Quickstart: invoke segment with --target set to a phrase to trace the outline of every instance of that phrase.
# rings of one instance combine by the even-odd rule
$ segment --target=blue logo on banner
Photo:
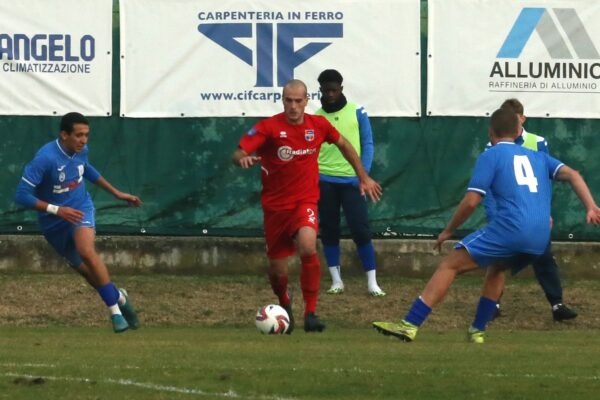
[[[273,65],[275,59],[277,70],[277,86],[282,87],[288,81],[294,77],[294,69],[333,43],[331,42],[310,42],[298,50],[294,51],[294,38],[343,38],[343,23],[256,23],[256,87],[274,87]],[[253,23],[203,23],[198,26],[198,31],[228,51],[247,64],[253,67],[253,50],[240,43],[236,38],[252,38]],[[277,35],[274,47],[274,25],[277,25]]]
[[[535,29],[552,59],[573,59],[574,57],[568,47],[558,27],[552,18],[547,8],[531,8],[527,7],[522,9],[498,54],[496,58],[518,58]],[[581,20],[574,8],[554,8],[552,10],[578,58],[583,59],[598,59],[600,56]]]

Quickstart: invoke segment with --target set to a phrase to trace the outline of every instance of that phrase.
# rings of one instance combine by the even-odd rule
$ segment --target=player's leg
[[[506,273],[505,273],[501,275],[502,282],[501,284],[502,290],[501,290],[497,300],[496,301],[496,309],[492,317],[492,321],[493,320],[497,318],[501,315],[501,300],[503,295],[505,283]],[[490,269],[486,270],[486,274],[489,273]]]
[[[320,262],[316,250],[316,246],[317,230],[312,226],[303,226],[298,229],[296,236],[296,243],[301,262],[301,271],[300,276],[301,282],[301,286],[305,303],[304,320],[304,330],[307,332],[320,332],[324,330],[326,326],[315,314],[320,284]]]
[[[457,275],[477,269],[477,265],[466,250],[463,248],[455,248],[443,258],[441,262],[426,286],[421,296],[423,300],[429,307],[433,307],[440,303],[446,295],[449,288]]]
[[[291,299],[288,290],[288,260],[286,256],[282,258],[274,259],[269,259],[269,266],[268,275],[272,290],[277,297],[280,305],[284,308],[290,304]]]
[[[445,296],[450,286],[457,275],[478,268],[476,263],[464,248],[456,248],[444,257],[422,293],[414,302],[410,309],[400,323],[382,322],[374,322],[373,326],[383,334],[395,336],[405,341],[411,341],[415,338],[419,328],[425,321],[431,312],[433,307],[440,303]]]
[[[481,294],[476,311],[475,318],[468,330],[468,338],[471,342],[480,344],[484,343],[484,337],[487,324],[493,319],[497,309],[497,303],[503,291],[505,280],[505,270],[500,266],[492,266],[487,269]]]
[[[350,184],[342,185],[341,200],[346,220],[351,232],[353,240],[356,245],[358,255],[367,277],[368,292],[375,297],[384,297],[386,294],[379,286],[376,279],[376,260],[374,247],[372,241],[372,236],[368,221],[368,214],[366,198],[360,194],[358,188]]]
[[[291,296],[288,289],[288,257],[282,257],[284,258],[269,259],[269,263],[268,278],[273,292],[277,297],[280,305],[285,309],[288,314],[290,324],[286,333],[291,334],[295,328],[295,322],[292,305]]]
[[[264,211],[264,225],[265,237],[267,248],[267,254],[269,261],[268,277],[273,293],[277,296],[279,303],[286,311],[290,319],[290,324],[286,333],[291,334],[295,327],[295,321],[293,313],[291,296],[288,287],[288,257],[296,252],[292,238],[287,233],[288,227],[294,214],[289,212],[282,212]]]
[[[563,302],[563,294],[558,265],[557,265],[551,250],[550,242],[544,253],[532,263],[535,276],[543,290],[548,301],[552,307],[553,319],[557,321],[569,320],[577,317],[577,313],[568,307]]]
[[[102,279],[106,279],[103,275],[97,276],[84,262],[78,250],[75,240],[75,232],[78,228],[68,222],[49,232],[44,232],[44,235],[49,244],[62,256],[68,261],[69,265],[83,277],[94,289],[98,290],[102,285]],[[127,322],[117,317],[115,322],[113,319],[113,326],[116,331],[120,332],[126,329]],[[93,227],[81,228],[93,231]]]
[[[321,181],[320,184],[320,197],[318,205],[320,233],[324,253],[332,280],[332,285],[326,292],[330,294],[341,294],[344,290],[344,286],[341,277],[340,254],[340,248],[339,244],[340,238],[340,198],[339,185]]]
[[[77,252],[81,257],[83,262],[79,265],[79,271],[86,279],[89,283],[93,285],[108,308],[111,315],[111,318],[115,332],[122,332],[128,329],[129,325],[124,317],[119,302],[119,298],[125,304],[127,301],[125,294],[120,292],[118,288],[111,282],[107,267],[95,249],[95,232],[93,227],[76,227],[73,233],[73,241]],[[137,315],[134,319],[137,320]]]

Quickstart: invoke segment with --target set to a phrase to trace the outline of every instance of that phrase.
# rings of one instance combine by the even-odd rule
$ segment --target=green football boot
[[[387,294],[382,289],[378,288],[377,289],[369,291],[369,294],[373,297],[385,297]]]
[[[479,344],[483,344],[485,340],[485,332],[471,326],[468,329],[467,335],[468,341],[474,343]]]
[[[327,294],[333,294],[335,295],[344,293],[344,285],[342,284],[338,284],[336,285],[332,285],[331,288],[326,291]]]
[[[373,322],[372,324],[375,329],[379,332],[387,336],[389,335],[394,336],[405,342],[410,342],[414,340],[417,334],[419,327],[415,325],[404,320],[403,320],[398,323],[388,322]]]
[[[125,318],[120,314],[113,314],[115,315],[111,315],[111,319],[113,327],[114,332],[117,333],[121,333],[129,329],[129,326]]]
[[[119,292],[125,297],[126,301],[123,305],[119,304],[119,308],[131,329],[138,329],[140,325],[138,317],[136,312],[129,300],[128,295],[126,290],[120,287]]]

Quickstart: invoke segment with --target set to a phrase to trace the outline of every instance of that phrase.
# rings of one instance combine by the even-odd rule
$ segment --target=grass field
[[[598,399],[600,391],[600,345],[597,295],[600,283],[593,281],[568,282],[564,294],[582,315],[571,324],[554,324],[538,286],[530,280],[510,281],[504,300],[505,315],[491,325],[487,341],[482,347],[465,342],[465,329],[472,318],[481,278],[460,278],[453,287],[446,303],[435,312],[412,344],[378,334],[368,326],[373,319],[398,319],[425,283],[419,280],[381,279],[389,294],[385,299],[370,299],[364,292],[362,277],[347,280],[348,292],[341,297],[321,296],[320,313],[329,324],[323,334],[306,334],[300,330],[289,336],[265,336],[256,332],[252,319],[256,308],[273,300],[264,277],[121,276],[114,279],[128,288],[139,309],[144,328],[119,335],[111,334],[105,312],[96,297],[75,275],[0,275],[0,399],[222,399],[482,399]],[[301,302],[296,295],[295,304],[298,310]]]

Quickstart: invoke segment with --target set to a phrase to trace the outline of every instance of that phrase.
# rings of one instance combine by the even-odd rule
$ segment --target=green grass
[[[485,345],[479,346],[466,343],[463,331],[452,330],[444,333],[423,329],[414,343],[404,343],[392,337],[385,337],[368,328],[343,329],[334,325],[322,334],[309,334],[299,331],[290,336],[268,336],[259,334],[250,324],[244,327],[208,326],[185,327],[148,327],[118,335],[112,334],[108,327],[0,327],[0,399],[212,399],[229,398],[254,399],[597,399],[600,385],[600,349],[597,330],[533,331],[491,331]]]

